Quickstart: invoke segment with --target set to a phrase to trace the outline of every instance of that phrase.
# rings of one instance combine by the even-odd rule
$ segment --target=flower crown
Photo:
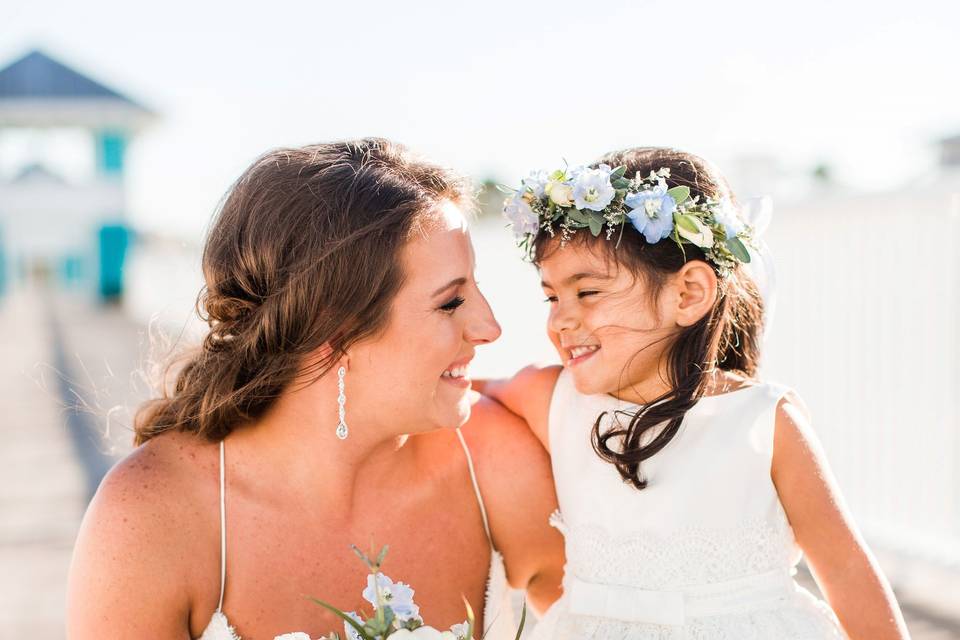
[[[731,201],[690,196],[690,188],[681,185],[668,188],[669,168],[662,168],[643,178],[639,173],[632,179],[625,178],[626,166],[613,169],[603,163],[596,168],[562,169],[549,174],[544,171],[531,172],[513,196],[504,202],[504,215],[510,222],[519,246],[525,250],[527,259],[532,259],[532,239],[541,228],[554,237],[559,227],[562,245],[566,243],[578,229],[588,229],[596,237],[605,232],[607,241],[611,239],[619,227],[618,245],[627,220],[651,245],[668,238],[684,250],[684,244],[692,244],[702,249],[707,259],[716,266],[721,275],[726,275],[738,265],[752,260],[747,246],[753,246],[754,230],[740,218]]]

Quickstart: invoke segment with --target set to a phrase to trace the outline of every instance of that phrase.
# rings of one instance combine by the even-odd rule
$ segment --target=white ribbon
[[[686,624],[689,618],[707,617],[741,612],[769,607],[791,597],[796,588],[789,571],[774,571],[717,583],[687,587],[680,590],[656,591],[621,585],[612,585],[586,581],[569,575],[564,584],[565,595],[569,603],[570,612],[574,614],[640,623],[678,626]]]
[[[764,196],[750,199],[744,202],[741,208],[744,219],[752,228],[754,232],[753,238],[757,248],[748,248],[752,261],[743,267],[757,285],[764,302],[764,339],[768,334],[771,326],[776,304],[776,288],[777,282],[776,271],[772,252],[763,237],[772,219],[773,208],[770,196]]]

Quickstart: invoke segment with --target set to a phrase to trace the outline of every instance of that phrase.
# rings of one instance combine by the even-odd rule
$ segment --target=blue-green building
[[[135,135],[155,117],[150,110],[118,92],[39,51],[33,51],[0,69],[0,152],[20,144],[20,156],[6,159],[0,179],[0,293],[21,286],[43,286],[85,290],[105,300],[115,300],[123,294],[123,265],[130,242],[124,179],[128,146]],[[88,155],[80,175],[63,175],[56,167],[63,140],[81,141],[79,153]]]

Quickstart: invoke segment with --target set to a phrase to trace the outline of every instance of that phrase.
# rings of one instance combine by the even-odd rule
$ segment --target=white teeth
[[[599,349],[599,347],[595,345],[591,345],[589,346],[580,346],[571,348],[570,351],[572,358],[577,358],[584,355],[591,353]]]
[[[462,378],[466,376],[467,372],[467,366],[463,366],[452,369],[443,372],[442,377],[457,378]]]

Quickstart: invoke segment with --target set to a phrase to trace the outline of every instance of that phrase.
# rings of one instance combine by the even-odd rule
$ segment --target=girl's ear
[[[686,327],[694,324],[704,317],[713,307],[717,299],[718,278],[712,267],[702,260],[690,260],[674,276],[674,286],[678,295],[675,313],[676,323],[680,326]]]

